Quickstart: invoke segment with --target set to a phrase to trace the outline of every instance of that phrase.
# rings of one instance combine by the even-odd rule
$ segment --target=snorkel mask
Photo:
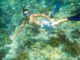
[[[23,13],[24,16],[29,16],[30,14],[30,12],[26,12],[28,13]]]

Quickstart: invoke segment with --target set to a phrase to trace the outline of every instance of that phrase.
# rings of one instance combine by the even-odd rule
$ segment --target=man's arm
[[[40,16],[44,17],[51,21],[51,18],[50,18],[44,14],[32,14],[31,16],[33,17]]]
[[[12,37],[11,39],[13,40],[15,37],[20,31],[24,25],[25,23],[25,21],[23,21],[23,22],[17,31]]]

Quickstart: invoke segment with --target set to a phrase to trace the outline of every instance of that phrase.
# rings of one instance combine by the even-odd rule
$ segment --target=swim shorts
[[[40,27],[44,29],[53,31],[55,29],[53,28],[55,24],[55,21],[50,22],[49,20],[40,20],[41,24]]]

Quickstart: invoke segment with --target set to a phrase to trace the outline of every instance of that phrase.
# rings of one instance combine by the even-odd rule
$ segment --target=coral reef
[[[30,60],[29,57],[29,53],[27,52],[21,52],[21,53],[17,55],[17,60],[26,60],[24,59]]]

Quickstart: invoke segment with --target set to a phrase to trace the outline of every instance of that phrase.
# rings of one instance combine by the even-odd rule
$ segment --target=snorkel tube
[[[60,6],[60,0],[59,0],[56,7],[55,11],[52,12],[50,16],[50,18],[53,18],[55,13],[57,12]]]

